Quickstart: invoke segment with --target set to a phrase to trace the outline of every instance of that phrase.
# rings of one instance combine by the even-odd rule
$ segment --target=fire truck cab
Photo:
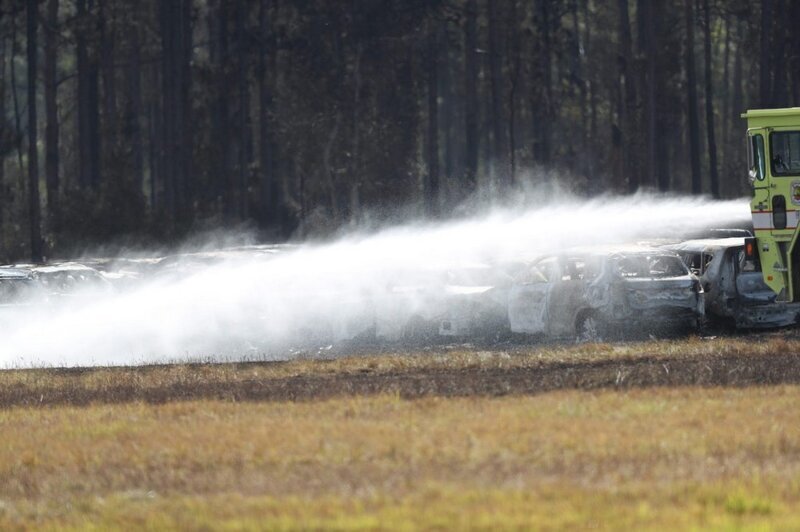
[[[800,247],[797,230],[800,220],[800,107],[783,109],[749,110],[741,116],[747,120],[747,136],[749,179],[752,187],[751,211],[755,237],[745,243],[748,259],[760,261],[765,283],[777,294],[776,302],[800,302]]]

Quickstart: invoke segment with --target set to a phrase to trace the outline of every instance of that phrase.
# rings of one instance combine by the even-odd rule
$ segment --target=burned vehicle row
[[[708,239],[694,240],[672,245],[665,246],[679,255],[690,270],[699,277],[705,291],[706,313],[711,322],[729,323],[738,328],[765,328],[786,326],[798,323],[800,316],[800,303],[790,303],[777,301],[777,294],[765,283],[759,260],[748,258],[745,252],[745,238]]]
[[[667,332],[675,330],[695,328],[704,315],[705,304],[703,290],[697,277],[691,273],[677,255],[665,250],[641,248],[576,251],[545,257],[533,263],[517,278],[508,295],[508,317],[511,331],[515,333],[538,334],[556,338],[573,337],[583,341],[595,341],[635,332]]]
[[[35,291],[37,286],[31,271],[23,268],[16,268],[6,267],[0,269],[0,307],[14,305],[29,298]]]
[[[76,263],[63,263],[45,266],[31,265],[5,266],[0,267],[0,305],[15,305],[23,303],[53,301],[57,299],[74,297],[79,294],[88,296],[103,292],[109,292],[112,288],[110,282],[102,276],[100,272],[90,267]]]
[[[578,250],[511,264],[480,264],[427,273],[409,283],[410,276],[399,276],[403,282],[386,287],[386,293],[375,296],[370,312],[337,328],[347,332],[337,338],[353,337],[370,327],[375,339],[381,341],[429,340],[435,337],[494,340],[511,333],[593,341],[613,338],[636,332],[663,333],[696,328],[705,311],[704,295],[699,279],[691,273],[678,256],[670,251],[636,246],[612,249]],[[354,315],[343,308],[342,317]]]
[[[108,292],[111,288],[111,283],[98,271],[90,267],[77,263],[64,263],[48,266],[39,266],[31,268],[31,273],[34,279],[51,295],[64,296],[71,296],[80,291],[101,291]]]
[[[336,304],[340,309],[332,326],[332,336],[337,340],[372,338],[384,342],[426,342],[439,337],[468,338],[493,338],[508,332],[507,295],[513,279],[501,269],[487,264],[471,264],[465,266],[417,271],[399,271],[386,274],[387,283],[372,290],[369,294],[344,295]]]

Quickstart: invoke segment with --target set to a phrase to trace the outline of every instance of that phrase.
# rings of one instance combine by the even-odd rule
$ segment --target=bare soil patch
[[[623,389],[664,386],[744,386],[800,383],[800,340],[762,337],[758,342],[745,339],[687,340],[676,342],[646,342],[623,347],[602,345],[548,347],[540,349],[488,350],[465,349],[414,354],[362,355],[333,360],[311,360],[288,362],[259,362],[228,364],[193,364],[115,368],[19,370],[0,374],[0,408],[22,406],[75,405],[136,402],[160,403],[205,399],[236,401],[302,401],[383,394],[395,394],[402,398],[531,395],[561,389]]]

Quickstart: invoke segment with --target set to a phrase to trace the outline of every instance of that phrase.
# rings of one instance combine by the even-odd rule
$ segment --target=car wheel
[[[605,340],[607,333],[605,325],[602,319],[595,314],[588,314],[580,319],[576,328],[576,342],[580,343],[601,342]]]

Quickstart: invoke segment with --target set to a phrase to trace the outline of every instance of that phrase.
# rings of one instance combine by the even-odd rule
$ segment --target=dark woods
[[[1,0],[0,15],[0,259],[34,258],[114,241],[166,242],[196,230],[247,225],[273,240],[306,235],[403,212],[438,216],[479,192],[506,194],[528,180],[559,181],[582,195],[644,188],[732,197],[745,193],[742,110],[797,105],[800,100],[800,33],[790,23],[800,20],[800,1],[689,0],[599,2],[595,0],[184,0],[131,2],[119,0]]]

